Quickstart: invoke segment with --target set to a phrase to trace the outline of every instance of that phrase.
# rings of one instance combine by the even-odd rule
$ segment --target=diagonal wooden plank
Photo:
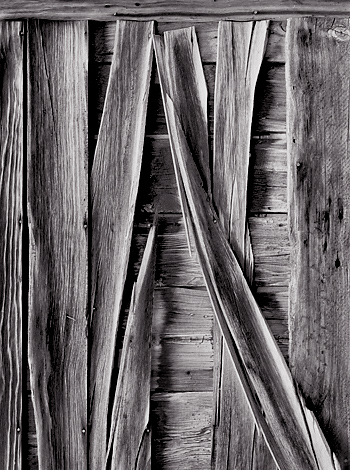
[[[28,349],[31,386],[33,397],[40,469],[87,469],[86,431],[87,427],[87,342],[86,333],[87,283],[87,88],[88,38],[86,22],[57,22],[29,21],[28,55],[29,88],[28,97],[28,213],[30,240],[29,344]]]
[[[21,35],[23,25],[19,22],[9,22],[1,21],[0,26],[0,188],[0,251],[1,255],[0,272],[0,408],[0,444],[1,466],[5,470],[22,468],[21,436],[22,428],[22,272],[22,216],[23,144],[23,45]]]
[[[213,203],[216,207],[223,230],[239,261],[249,282],[253,280],[253,258],[247,221],[247,195],[250,148],[251,128],[255,87],[265,48],[268,32],[268,21],[242,23],[220,22],[218,32],[218,51],[215,88],[214,121]],[[232,365],[228,349],[220,333],[219,325],[214,321],[215,340],[214,345],[214,405],[212,455],[212,466],[219,469],[244,468],[252,468],[253,460],[262,461],[265,453],[268,459],[269,453],[262,435],[257,432],[245,395],[236,372]],[[274,468],[272,457],[268,468]]]
[[[286,50],[287,70],[287,103],[290,231],[292,250],[292,278],[290,296],[290,363],[292,372],[306,399],[308,408],[314,411],[329,442],[340,460],[341,468],[350,468],[350,404],[349,395],[350,383],[349,260],[350,226],[349,221],[350,199],[349,189],[350,167],[349,109],[350,101],[349,85],[350,69],[350,19],[301,19],[288,21]]]
[[[128,263],[135,205],[138,187],[142,155],[146,114],[152,59],[152,44],[153,22],[140,23],[119,21],[117,25],[113,58],[101,125],[91,175],[92,229],[91,254],[91,302],[89,359],[90,371],[89,389],[90,423],[89,461],[91,470],[102,470],[105,466],[108,437],[107,421],[111,376],[115,351],[115,345],[124,285]]]
[[[116,393],[113,405],[109,451],[106,459],[111,458],[111,468],[123,470],[127,468],[138,470],[145,470],[150,468],[151,459],[150,416],[151,366],[152,315],[156,251],[156,225],[154,224],[151,229],[148,237],[137,281],[134,286],[129,316],[124,339]]]
[[[166,93],[172,97],[198,168],[202,176],[206,189],[211,193],[211,186],[208,137],[207,106],[207,89],[196,35],[194,27],[191,27],[165,32],[164,37],[154,36],[154,46],[163,101]],[[183,213],[189,249],[191,251],[188,226],[186,201],[179,177],[179,171],[174,161],[174,167],[177,184],[181,194],[180,201]],[[170,135],[170,146],[172,146],[172,140]],[[192,115],[196,115],[196,119],[192,119]],[[167,113],[165,115],[167,121]]]
[[[193,222],[193,230],[196,247],[204,276],[217,320],[227,343],[252,411],[278,466],[284,469],[293,469],[298,468],[323,470],[335,468],[335,456],[330,450],[312,413],[308,410],[295,389],[292,377],[280,351],[270,332],[232,251],[216,218],[215,212],[208,203],[207,196],[189,149],[172,101],[168,96],[165,104],[169,118],[169,131],[172,135],[175,151],[174,157],[178,162]]]

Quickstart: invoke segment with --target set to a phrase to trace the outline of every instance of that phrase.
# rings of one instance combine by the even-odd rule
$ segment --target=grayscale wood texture
[[[223,0],[215,2],[208,0],[176,0],[171,2],[155,0],[145,0],[141,2],[136,2],[129,0],[113,0],[112,4],[102,0],[77,0],[70,2],[63,0],[50,1],[46,0],[4,0],[0,18],[5,19],[34,17],[48,19],[88,19],[110,21],[114,20],[116,16],[121,19],[146,20],[162,20],[170,18],[180,20],[184,18],[194,21],[216,21],[224,19],[248,20],[297,16],[306,15],[347,15],[350,7],[348,0],[282,0]]]
[[[153,460],[159,468],[173,469],[182,468],[201,469],[210,467],[211,421],[206,421],[212,410],[211,399],[203,400],[203,395],[212,393],[213,379],[212,310],[199,265],[194,252],[189,256],[173,166],[162,103],[158,76],[156,72],[152,77],[144,154],[144,172],[141,176],[141,183],[145,177],[149,183],[140,188],[141,207],[147,213],[156,205],[161,212],[159,232],[155,300],[152,381],[152,410],[157,410],[153,430]],[[269,33],[264,61],[258,83],[251,149],[252,167],[248,205],[249,219],[255,262],[255,286],[258,302],[280,347],[287,357],[288,337],[287,314],[289,271],[289,245],[287,227],[285,112],[284,47],[285,24],[281,22],[270,22]],[[105,23],[92,23],[92,53],[95,61],[93,69],[97,86],[96,109],[102,111],[109,71],[115,31],[115,22]],[[217,23],[197,23],[195,27],[208,91],[208,110],[209,132],[212,137],[215,66],[217,47]],[[193,25],[192,21],[178,23],[169,21],[155,25],[159,33]],[[183,431],[178,428],[179,419],[184,419]],[[98,112],[91,117],[98,123],[100,116]],[[186,399],[191,396],[192,407]],[[176,402],[176,413],[171,407]],[[207,424],[200,433],[204,420]],[[196,399],[202,404],[195,407]],[[195,412],[196,422],[191,416]]]
[[[179,167],[193,223],[192,230],[201,266],[216,317],[226,341],[253,414],[262,432],[278,466],[287,469],[303,468],[318,469],[328,469],[335,468],[335,458],[326,441],[313,415],[306,407],[301,397],[295,389],[293,380],[286,364],[250,290],[237,261],[223,233],[214,211],[210,208],[207,195],[187,143],[183,130],[171,99],[166,95],[165,105],[167,110],[169,129],[173,143],[174,158]]]
[[[156,225],[153,225],[149,234],[137,280],[134,286],[123,346],[121,361],[118,374],[118,382],[112,412],[111,430],[107,458],[111,457],[111,468],[123,470],[128,468],[138,470],[146,470],[151,468],[150,404],[151,380],[151,359],[152,323],[156,249]]]
[[[287,92],[289,195],[290,229],[292,254],[291,259],[292,276],[290,300],[290,363],[292,372],[307,402],[307,406],[315,413],[327,438],[337,455],[343,469],[349,468],[350,462],[350,357],[349,284],[350,201],[349,184],[350,172],[349,129],[350,23],[348,19],[300,19],[289,21],[287,31]]]
[[[218,45],[214,106],[214,146],[213,179],[213,199],[223,231],[233,250],[245,274],[247,280],[251,285],[253,278],[254,265],[247,218],[247,196],[251,133],[255,87],[267,42],[268,21],[239,23],[219,22]],[[262,436],[257,429],[241,384],[231,360],[227,346],[221,335],[219,326],[214,320],[214,398],[212,454],[212,467],[216,469],[253,468],[253,460],[260,462],[264,460],[270,469],[275,467],[274,462]],[[265,461],[270,457],[270,462]]]
[[[153,427],[152,459],[156,468],[173,469],[190,467],[192,470],[210,468],[211,424],[213,379],[212,310],[199,264],[194,251],[189,255],[163,110],[158,76],[156,72],[152,74],[151,83],[139,200],[141,211],[136,213],[132,253],[145,246],[148,229],[148,215],[156,205],[160,210],[155,293],[152,352],[152,387],[151,404]],[[287,227],[285,112],[284,53],[285,22],[270,22],[266,51],[257,86],[257,97],[252,128],[251,159],[248,205],[249,223],[255,262],[255,289],[258,303],[284,355],[288,355],[288,336],[287,315],[289,272],[289,245]],[[91,140],[97,135],[104,104],[113,52],[116,21],[104,23],[90,23],[90,57],[89,72],[92,92],[89,96],[89,125]],[[218,24],[213,21],[195,24],[208,92],[208,121],[210,138],[213,131],[213,107]],[[30,408],[30,424],[28,469],[37,470],[36,457],[36,443]],[[193,26],[193,20],[174,22],[169,19],[156,25],[158,32]],[[133,269],[136,274],[141,260],[139,256]]]
[[[89,338],[89,376],[89,419],[90,423],[89,462],[91,470],[101,470],[105,469],[108,438],[107,418],[110,399],[111,377],[115,353],[116,337],[118,326],[129,257],[135,206],[139,182],[153,50],[152,45],[153,22],[133,22],[117,21],[114,51],[100,129],[91,174],[91,201],[92,209],[91,248],[91,304]]]
[[[28,50],[28,213],[30,246],[29,332],[28,358],[38,446],[39,469],[87,469],[87,321],[87,270],[88,266],[87,237],[87,103],[88,32],[86,22],[43,22],[29,21]]]
[[[22,468],[22,389],[22,266],[23,182],[23,40],[21,36],[23,26],[22,22],[10,22],[0,21],[0,175],[0,251],[1,255],[0,272],[0,427],[0,445],[1,465],[4,470],[18,470]]]

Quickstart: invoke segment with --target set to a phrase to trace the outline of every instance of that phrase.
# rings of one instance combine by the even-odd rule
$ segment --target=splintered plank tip
[[[127,469],[125,468],[145,469],[149,462],[151,453],[149,404],[150,400],[152,318],[156,247],[156,228],[154,224],[150,231],[143,256],[137,281],[134,286],[123,347],[117,387],[113,405],[109,449],[107,455],[111,455],[111,468]]]

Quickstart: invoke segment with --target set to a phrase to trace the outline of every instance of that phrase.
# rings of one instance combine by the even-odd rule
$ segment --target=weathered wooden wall
[[[219,373],[213,362],[213,343],[218,341],[218,336],[213,334],[213,313],[196,255],[189,255],[168,137],[158,75],[153,63],[146,126],[146,134],[139,192],[136,208],[130,263],[127,275],[127,290],[131,288],[138,272],[141,257],[154,211],[159,211],[159,226],[157,242],[156,286],[154,299],[152,352],[151,411],[154,469],[210,468],[211,454],[213,395],[213,380]],[[287,224],[286,90],[285,85],[285,21],[270,22],[266,52],[258,79],[253,116],[247,214],[255,263],[253,290],[264,315],[283,353],[288,361],[288,291],[290,275],[290,251]],[[53,234],[48,247],[31,233],[32,247],[40,256],[31,255],[32,277],[36,291],[31,290],[30,306],[42,301],[45,296],[35,296],[47,285],[37,275],[53,276],[54,272],[50,267],[53,261],[48,255],[60,240],[67,246],[67,257],[73,257],[73,250],[66,245],[68,232],[70,240],[78,240],[74,254],[80,261],[70,268],[79,270],[79,296],[86,296],[86,250],[84,234],[89,232],[84,192],[75,195],[74,204],[68,206],[72,214],[60,210],[71,181],[77,177],[87,180],[87,166],[73,156],[62,162],[69,178],[63,182],[58,180],[53,206],[40,205],[34,186],[34,178],[39,178],[35,188],[43,186],[49,198],[56,171],[54,166],[46,167],[43,159],[33,157],[45,147],[35,148],[35,140],[44,127],[38,124],[56,98],[63,99],[58,91],[47,86],[46,78],[50,71],[50,63],[40,64],[32,56],[28,64],[32,77],[28,84],[32,94],[28,116],[32,123],[31,132],[34,151],[29,153],[28,170],[30,176],[28,197],[31,221]],[[116,26],[114,22],[89,23],[88,36],[76,31],[71,38],[81,44],[83,53],[75,70],[83,84],[86,78],[87,42],[89,36],[89,166],[92,164],[111,66]],[[196,27],[208,94],[210,161],[212,161],[213,107],[217,46],[217,22],[199,22]],[[37,440],[42,463],[47,456],[43,435],[36,436],[30,399],[29,404],[28,469],[38,469]],[[84,468],[86,420],[79,420],[79,435],[72,437],[72,455],[82,454],[80,462]],[[155,25],[158,33],[193,25],[193,19],[179,22],[161,22]],[[45,33],[38,41],[38,24],[31,21],[29,31],[29,48],[43,47]],[[34,390],[43,384],[36,379],[41,370],[32,346],[32,382]],[[73,333],[81,335],[81,346],[75,356],[81,359],[81,374],[85,374],[86,342],[80,330]],[[69,140],[69,128],[47,130],[49,136],[57,134],[63,148]],[[38,331],[38,337],[44,336],[49,323],[43,306],[40,319],[43,332]],[[127,317],[127,306],[123,305],[120,323],[124,329]],[[41,179],[35,169],[36,162],[42,162],[40,173],[48,175],[46,180]],[[21,244],[19,230],[12,253],[17,253]],[[34,394],[38,421],[42,401]],[[73,274],[59,270],[54,277],[70,278]],[[33,106],[33,99],[42,103],[43,113]],[[84,117],[86,104],[82,95],[79,104]],[[39,323],[34,317],[36,309],[32,308],[32,325],[38,328]],[[71,232],[62,228],[72,218],[77,225],[69,225]],[[17,263],[10,275],[20,278]],[[46,416],[48,424],[57,411],[53,409]],[[83,155],[86,141],[81,134],[80,144]],[[21,361],[19,345],[15,349],[16,361]],[[16,31],[13,36],[20,52],[21,46]],[[60,341],[60,325],[56,325],[56,340]],[[21,65],[18,61],[16,75],[20,81]],[[12,447],[18,451],[18,431]],[[42,84],[37,89],[32,87],[41,76]],[[122,333],[118,333],[117,342],[121,347]],[[86,391],[78,384],[78,389],[85,397]],[[62,431],[66,424],[71,431],[72,423],[62,423]],[[42,71],[43,76],[33,73],[37,68]],[[48,344],[47,358],[53,357]],[[21,429],[18,412],[16,428]],[[20,181],[15,193],[21,194]],[[114,388],[115,375],[113,371],[111,381]],[[16,154],[20,164],[21,149]],[[62,456],[52,457],[57,463]],[[55,50],[55,44],[51,37],[51,47]],[[16,322],[20,320],[20,313],[16,313]],[[21,100],[21,85],[17,89]],[[61,373],[58,363],[55,372]],[[46,146],[51,144],[41,137]],[[71,101],[67,98],[67,111]],[[78,311],[83,322],[83,312]],[[4,403],[11,401],[4,396]],[[74,54],[69,60],[77,60]],[[20,283],[16,295],[20,295]]]
[[[154,319],[153,367],[152,380],[152,409],[154,413],[154,457],[158,468],[210,468],[211,447],[213,363],[212,311],[198,262],[189,256],[167,132],[158,76],[154,70],[151,86],[137,220],[142,220],[157,207],[160,213]],[[255,262],[255,288],[260,305],[281,348],[287,357],[288,343],[287,309],[289,274],[289,247],[287,227],[287,218],[285,114],[284,49],[285,23],[271,22],[267,47],[258,84],[256,104],[253,121],[248,211]],[[115,24],[111,23],[93,23],[92,34],[95,76],[90,83],[97,111],[96,116],[101,115],[113,48]],[[213,106],[218,23],[203,23],[195,26],[208,89],[209,131],[213,136]],[[161,34],[165,31],[191,26],[191,22],[169,23],[156,24],[156,31]],[[97,135],[97,120],[93,132]]]

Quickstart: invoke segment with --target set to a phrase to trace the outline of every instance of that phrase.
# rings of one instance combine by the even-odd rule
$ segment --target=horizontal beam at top
[[[244,0],[174,0],[170,2],[166,0],[108,0],[76,0],[72,1],[62,0],[3,0],[0,11],[0,19],[12,19],[35,18],[62,20],[94,20],[109,21],[117,19],[141,19],[164,21],[170,20],[213,21],[222,19],[243,20],[262,19],[266,18],[277,19],[299,16],[350,16],[350,0],[344,0]]]

